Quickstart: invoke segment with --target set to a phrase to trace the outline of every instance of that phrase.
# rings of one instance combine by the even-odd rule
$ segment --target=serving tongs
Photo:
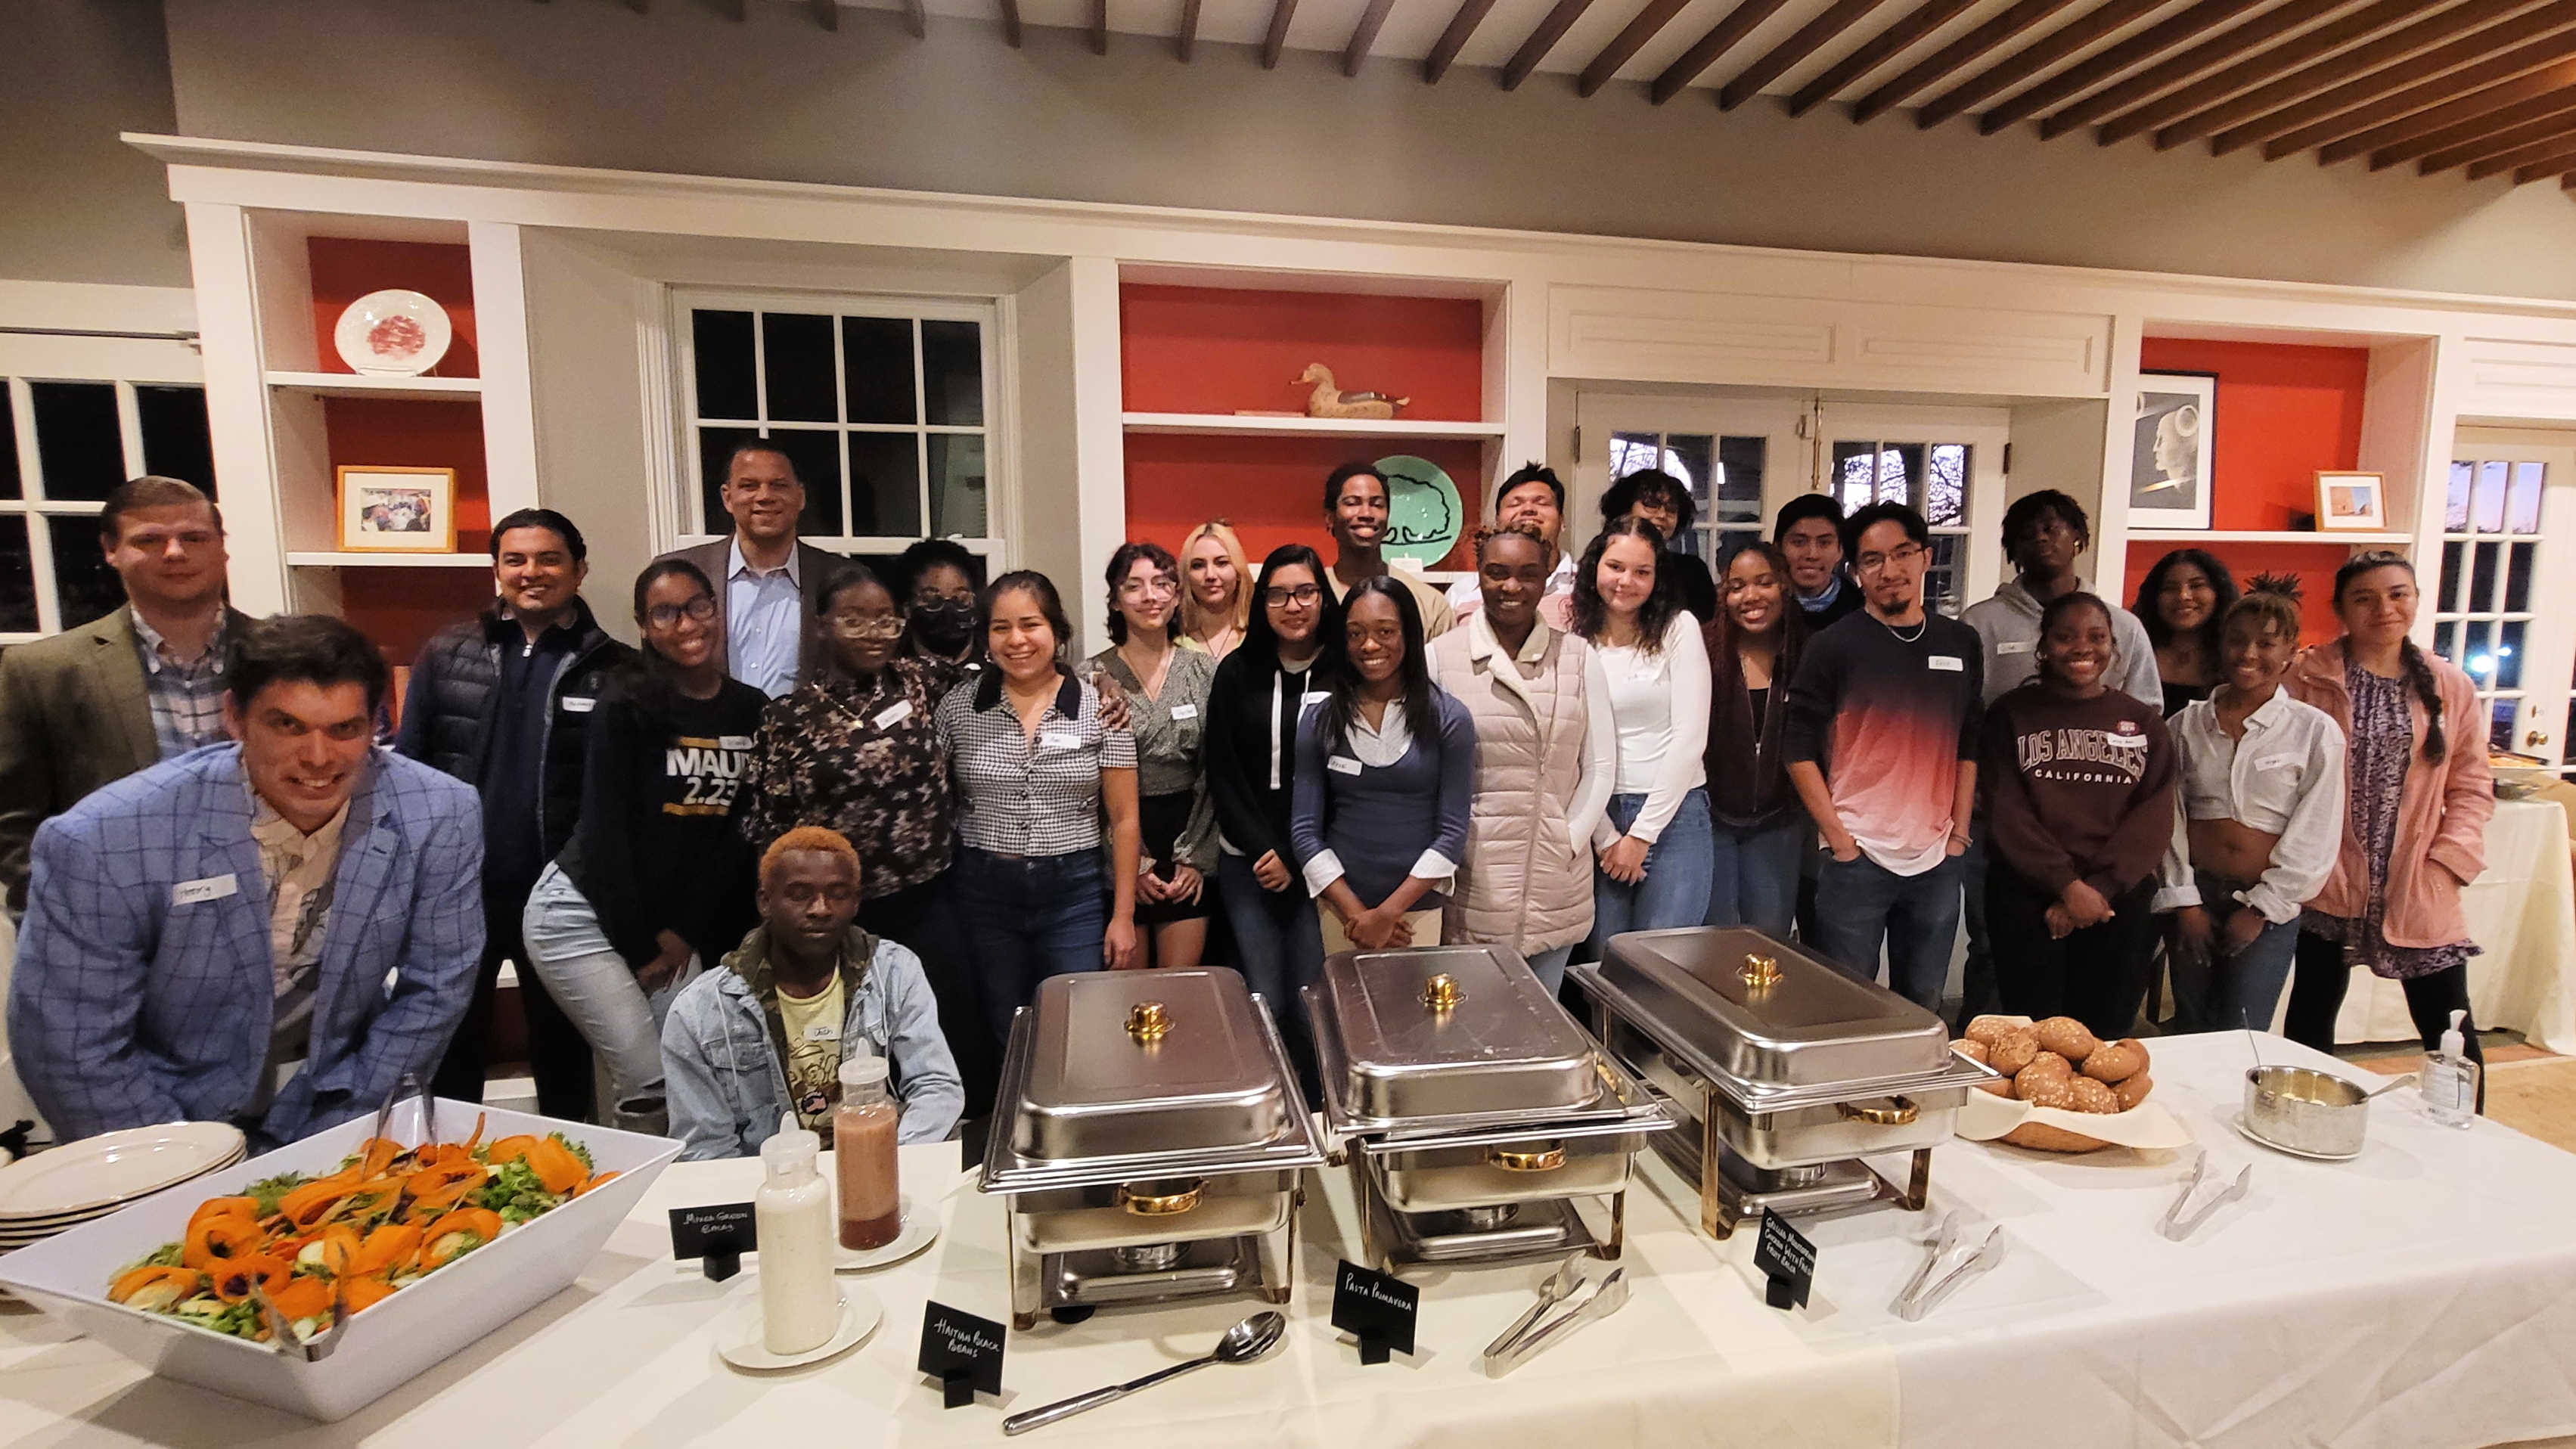
[[[1483,1350],[1489,1376],[1500,1377],[1570,1336],[1581,1325],[1607,1317],[1624,1305],[1630,1292],[1622,1266],[1588,1287],[1581,1270],[1588,1257],[1581,1255],[1569,1259],[1540,1287],[1538,1301]],[[1570,1301],[1573,1306],[1541,1322],[1550,1309]]]
[[[2233,1180],[2186,1213],[2209,1179],[2210,1155],[2203,1150],[2182,1190],[2158,1224],[2159,1233],[2170,1241],[2182,1242],[2226,1204],[2245,1196],[2250,1187],[2252,1166],[2247,1164]]]
[[[349,1320],[344,1283],[335,1277],[330,1324],[309,1337],[301,1336],[255,1280],[249,1284],[249,1296],[270,1331],[270,1347],[282,1356],[298,1357],[307,1362],[317,1362],[331,1356]],[[404,1097],[418,1095],[421,1105],[422,1144],[436,1143],[434,1096],[415,1073],[406,1073],[378,1110],[371,1139],[383,1140],[396,1109]]]
[[[2004,1246],[2000,1224],[1992,1228],[1982,1241],[1970,1248],[1960,1212],[1954,1210],[1944,1216],[1934,1237],[1928,1240],[1929,1255],[1894,1304],[1896,1314],[1907,1323],[1919,1321],[1970,1278],[1988,1270],[2003,1257]]]

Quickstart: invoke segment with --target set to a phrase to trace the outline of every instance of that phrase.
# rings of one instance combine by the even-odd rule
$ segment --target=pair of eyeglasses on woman
[[[1320,585],[1309,584],[1287,588],[1271,588],[1264,591],[1264,601],[1267,606],[1281,607],[1313,605],[1321,596]]]
[[[682,604],[659,604],[651,606],[646,612],[647,622],[654,627],[667,629],[676,626],[684,617],[702,623],[712,622],[717,616],[718,606],[711,594],[698,594]]]
[[[892,639],[900,636],[904,628],[903,619],[894,615],[862,615],[838,613],[827,616],[827,623],[836,634],[861,639]]]

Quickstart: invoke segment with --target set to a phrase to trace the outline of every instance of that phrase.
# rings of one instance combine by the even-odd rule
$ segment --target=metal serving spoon
[[[1096,1390],[1006,1417],[1001,1427],[1006,1435],[1017,1435],[1100,1406],[1212,1363],[1247,1363],[1263,1357],[1282,1341],[1287,1323],[1284,1314],[1264,1310],[1230,1327],[1211,1354],[1150,1373],[1125,1383]]]

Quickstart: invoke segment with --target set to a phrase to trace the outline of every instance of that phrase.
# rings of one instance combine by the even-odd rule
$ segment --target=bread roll
[[[2039,1106],[2072,1110],[2074,1105],[2071,1073],[2060,1058],[2044,1055],[2014,1078],[2015,1095],[2021,1100]],[[2057,1064],[2053,1072],[2048,1065],[2052,1061]]]
[[[2082,1062],[2103,1044],[2079,1021],[2071,1017],[2057,1016],[2035,1022],[2034,1030],[2042,1047],[2067,1058],[2071,1062]]]
[[[2030,1027],[2015,1026],[1988,1044],[1987,1063],[2008,1076],[2018,1074],[2040,1055],[2040,1046],[2037,1038]]]
[[[1989,1050],[1985,1044],[1971,1039],[1961,1039],[1951,1043],[1951,1049],[1956,1053],[1980,1064],[1988,1064],[1990,1060]]]
[[[2081,1070],[2085,1076],[2107,1084],[2115,1084],[2144,1070],[2148,1064],[2147,1054],[2141,1043],[2134,1039],[2124,1039],[2118,1042],[2103,1045],[2081,1060]]]
[[[1998,1015],[1987,1014],[1973,1018],[1962,1034],[1969,1040],[1990,1046],[2005,1033],[2022,1028],[2022,1024],[2011,1018]]]
[[[2151,1077],[2143,1070],[2115,1085],[2113,1089],[2123,1111],[2134,1108],[2146,1099],[2153,1086]]]
[[[2034,1150],[2067,1153],[2087,1152],[2110,1145],[2102,1141],[2044,1123],[2026,1122],[2004,1135],[2002,1141]]]
[[[2122,1110],[2115,1089],[2088,1076],[2072,1076],[2068,1083],[2072,1099],[2072,1109],[2081,1112],[2099,1114],[2111,1114]]]

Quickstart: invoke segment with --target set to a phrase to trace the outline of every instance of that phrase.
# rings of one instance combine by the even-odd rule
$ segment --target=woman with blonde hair
[[[1174,644],[1221,660],[1243,641],[1249,616],[1251,567],[1239,537],[1225,518],[1200,524],[1185,540],[1179,557],[1183,573],[1181,630]]]

